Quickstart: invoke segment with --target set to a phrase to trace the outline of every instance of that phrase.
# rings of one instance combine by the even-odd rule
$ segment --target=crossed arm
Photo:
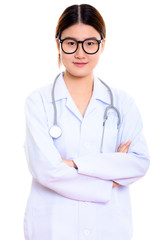
[[[129,148],[131,144],[131,143],[130,139],[129,141],[125,142],[127,143],[123,142],[121,143],[117,151],[118,152],[124,153],[128,153]],[[67,165],[70,167],[75,167],[73,168],[78,169],[77,165],[75,164],[73,160],[70,160],[62,158],[62,161]],[[119,186],[119,184],[113,181],[113,188]]]

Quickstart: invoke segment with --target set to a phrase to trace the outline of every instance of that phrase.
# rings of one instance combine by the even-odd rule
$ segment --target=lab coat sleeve
[[[128,107],[125,107],[126,111],[121,114],[122,118],[122,122],[120,130],[119,139],[119,145],[122,141],[126,142],[130,139],[132,142],[130,147],[128,153],[122,153],[118,152],[112,153],[96,153],[90,154],[73,159],[78,168],[78,173],[94,177],[98,177],[102,179],[115,181],[121,185],[126,186],[136,181],[145,175],[149,166],[149,155],[147,147],[142,131],[142,124],[141,117],[134,101],[125,101]]]
[[[47,123],[47,114],[45,113],[45,109],[43,99],[39,93],[36,91],[26,99],[25,109],[26,123],[26,133],[25,150],[29,168],[30,172],[34,179],[44,186],[52,190],[65,197],[77,200],[85,201],[102,202],[107,202],[110,200],[113,182],[104,180],[94,177],[82,175],[78,174],[76,168],[70,167],[63,163],[62,159],[53,142],[53,141],[48,132],[49,130]]]

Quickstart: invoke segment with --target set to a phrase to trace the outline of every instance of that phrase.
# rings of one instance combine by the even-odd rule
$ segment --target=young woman
[[[56,30],[56,39],[59,55],[59,64],[63,63],[65,70],[56,79],[54,83],[31,93],[27,98],[25,107],[26,119],[26,152],[29,168],[33,178],[31,190],[26,209],[24,223],[25,240],[83,240],[87,239],[94,240],[130,240],[132,235],[130,198],[129,193],[129,185],[144,176],[149,166],[149,158],[146,143],[142,133],[142,123],[140,115],[132,98],[122,91],[108,88],[102,81],[95,76],[93,72],[104,49],[106,33],[105,24],[101,15],[95,8],[89,5],[84,4],[69,6],[61,16],[58,22]]]

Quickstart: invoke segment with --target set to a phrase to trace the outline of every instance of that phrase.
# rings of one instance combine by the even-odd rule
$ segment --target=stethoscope
[[[118,139],[120,126],[121,122],[121,118],[119,110],[114,106],[113,95],[111,90],[109,86],[104,82],[100,79],[99,79],[104,86],[108,89],[110,97],[110,105],[106,107],[104,114],[103,126],[102,137],[101,143],[101,147],[100,150],[102,154],[103,152],[103,147],[104,137],[106,121],[108,118],[108,111],[112,109],[113,110],[116,112],[118,118],[117,129],[118,131],[117,136],[116,151],[118,148]],[[55,89],[55,85],[58,78],[61,74],[61,73],[57,75],[53,84],[52,91],[52,97],[54,113],[54,125],[49,129],[49,133],[51,137],[55,139],[59,138],[62,134],[62,130],[57,124],[57,110],[55,100],[55,93],[54,95]]]

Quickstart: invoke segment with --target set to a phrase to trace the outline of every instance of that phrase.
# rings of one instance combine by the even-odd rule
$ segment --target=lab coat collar
[[[94,86],[92,98],[100,101],[107,104],[110,104],[110,95],[107,88],[100,82],[99,78],[94,75]],[[55,92],[54,90],[55,97],[55,101],[58,101],[63,99],[71,97],[70,96],[70,94],[64,81],[63,76],[63,71],[59,76],[56,82],[55,87]],[[52,102],[52,97],[49,98],[50,102]]]
[[[110,104],[111,100],[110,98],[110,94],[108,90],[100,80],[99,78],[94,75],[94,85],[93,96],[95,99],[107,104]]]
[[[56,82],[55,87],[54,95],[55,97],[55,101],[61,100],[62,99],[70,97],[68,96],[70,95],[66,85],[64,81],[63,75],[63,71],[59,76]]]

